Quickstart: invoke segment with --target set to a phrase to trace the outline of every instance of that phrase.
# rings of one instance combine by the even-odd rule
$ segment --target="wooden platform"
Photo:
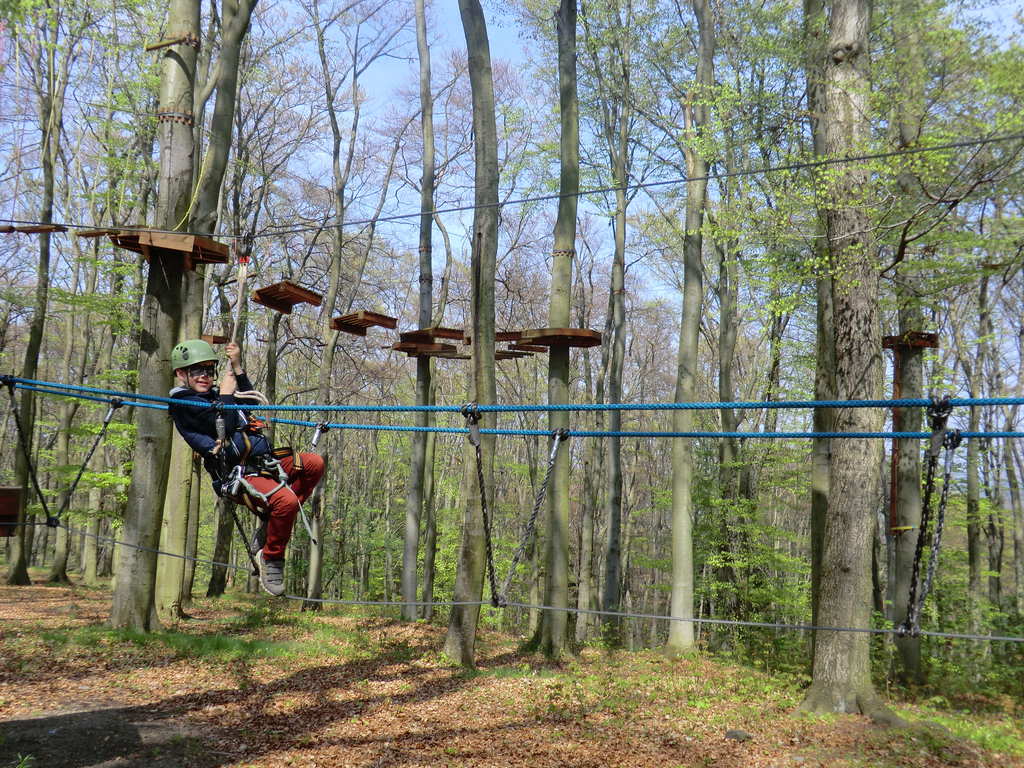
[[[392,350],[405,353],[410,356],[444,356],[457,354],[456,345],[440,343],[428,343],[401,341],[390,346]]]
[[[48,233],[61,232],[66,232],[68,228],[64,226],[56,224],[36,224],[32,225],[16,226],[12,228],[14,232],[26,234]]]
[[[549,347],[540,345],[530,344],[514,343],[509,346],[509,351],[515,351],[531,353],[546,353],[549,351]]]
[[[503,350],[495,350],[495,360],[502,360],[515,359],[532,356],[532,353],[523,351]]]
[[[116,235],[119,230],[113,229],[91,229],[87,230],[78,230],[76,233],[78,237],[87,238],[94,238],[106,236]]]
[[[440,327],[431,327],[404,332],[400,334],[400,340],[404,342],[430,343],[439,338],[444,339],[454,340],[460,343],[465,343],[465,332],[459,329]]]
[[[333,318],[331,325],[332,329],[364,337],[369,327],[377,326],[392,329],[397,328],[397,319],[378,313],[364,310]]]
[[[16,535],[16,525],[24,498],[23,489],[16,487],[0,487],[0,537],[10,537]]]
[[[322,302],[321,295],[287,280],[257,290],[252,293],[251,297],[254,302],[284,314],[290,314],[296,304],[308,303],[314,306],[320,306]]]
[[[912,331],[902,335],[888,336],[884,336],[882,344],[883,348],[890,349],[899,347],[908,348],[937,348],[939,345],[939,338],[938,333],[932,332],[926,332]]]
[[[549,347],[593,347],[601,344],[601,333],[590,329],[560,328],[525,329],[517,341],[528,344]]]
[[[228,263],[228,245],[201,236],[148,230],[121,230],[109,236],[116,246],[142,254],[148,262],[154,256],[161,258],[183,258],[185,270],[194,270],[196,265],[204,263]]]
[[[228,336],[224,335],[210,334],[203,334],[199,337],[204,341],[205,341],[211,344],[225,344],[230,340]]]

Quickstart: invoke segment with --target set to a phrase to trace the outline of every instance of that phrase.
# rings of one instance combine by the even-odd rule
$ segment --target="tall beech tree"
[[[471,253],[472,400],[479,404],[493,404],[496,400],[495,353],[495,270],[498,240],[498,150],[493,77],[486,21],[479,0],[458,0],[466,42],[472,97],[475,171],[474,176],[474,205]],[[466,447],[466,485],[470,497],[465,500],[462,533],[453,599],[457,602],[479,601],[482,597],[485,562],[485,545],[481,499],[494,499],[494,435],[481,435],[484,488],[480,487],[475,469],[473,448]],[[452,607],[444,648],[448,656],[464,666],[475,665],[475,644],[479,605],[457,605]],[[493,427],[496,420],[492,412],[481,417],[481,426]]]
[[[155,607],[156,554],[161,527],[171,449],[171,423],[164,413],[142,408],[136,415],[137,439],[128,504],[122,538],[127,545],[120,550],[110,623],[115,627],[150,631],[160,626]],[[148,271],[143,301],[139,355],[139,393],[166,396],[172,346],[178,341],[182,312],[183,259],[154,257]],[[194,118],[172,119],[169,115],[159,125],[160,166],[154,227],[178,231],[186,226],[192,196],[194,140]],[[184,42],[165,48],[162,57],[159,104],[162,112],[189,116],[193,115],[196,49]],[[166,33],[170,39],[199,40],[199,0],[172,0],[168,10]]]
[[[861,163],[840,163],[825,172],[824,215],[832,281],[836,389],[839,400],[878,399],[881,379],[881,339],[878,309],[878,278],[871,223],[864,202],[869,180],[868,169]],[[824,521],[817,619],[822,625],[868,628],[871,608],[871,558],[875,500],[869,491],[879,474],[880,454],[870,439],[850,438],[833,441],[829,466],[828,512]],[[826,157],[841,159],[864,149],[869,138],[869,35],[871,6],[869,0],[833,0],[823,70],[823,120]],[[811,685],[802,706],[810,711],[859,712],[890,722],[899,720],[882,706],[871,684],[868,634],[856,632],[818,631],[815,638]],[[837,408],[834,429],[846,432],[872,432],[882,427],[877,409]]]

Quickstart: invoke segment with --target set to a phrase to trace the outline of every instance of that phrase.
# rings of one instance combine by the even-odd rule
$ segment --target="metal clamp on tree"
[[[913,559],[907,615],[905,619],[897,628],[897,635],[915,637],[920,635],[920,615],[933,581],[941,544],[946,509],[951,481],[953,453],[963,440],[960,430],[948,430],[947,425],[952,409],[948,396],[941,399],[934,399],[927,410],[931,433],[927,456],[920,526]],[[943,482],[932,541],[926,578],[918,596],[921,561],[931,519],[936,467],[943,448],[945,452]]]

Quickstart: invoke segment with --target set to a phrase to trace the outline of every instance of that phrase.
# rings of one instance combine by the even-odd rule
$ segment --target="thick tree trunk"
[[[579,125],[576,68],[576,0],[561,0],[555,19],[558,42],[558,68],[560,103],[560,196],[554,232],[548,323],[548,327],[569,327],[570,321],[573,256],[575,252],[576,220],[579,183]],[[569,446],[558,450],[548,491],[547,577],[544,604],[557,609],[544,613],[542,625],[541,649],[548,658],[558,660],[568,651],[569,563],[569,452]],[[569,402],[569,347],[550,347],[548,381],[548,399],[550,404],[563,404]],[[568,411],[550,411],[549,428],[552,432],[569,427]]]
[[[472,96],[475,161],[475,181],[472,264],[472,339],[474,399],[478,404],[490,404],[496,401],[496,384],[494,364],[495,327],[494,305],[498,223],[498,181],[496,120],[492,70],[486,23],[479,0],[458,0],[466,40]],[[466,505],[454,596],[454,601],[479,601],[482,596],[484,569],[484,535],[480,501],[485,493],[488,499],[493,499],[494,436],[481,436],[484,467],[484,488],[479,487],[472,448],[466,450],[466,471],[473,475],[467,487],[471,489],[471,499]],[[466,666],[475,664],[475,643],[479,606],[453,606],[446,637],[445,651],[449,657]],[[493,427],[496,421],[492,413],[481,418],[482,426]]]
[[[878,310],[878,270],[875,264],[870,219],[858,201],[868,187],[868,170],[861,165],[843,165],[829,170],[825,223],[833,276],[832,292],[835,335],[835,372],[838,400],[878,398],[881,380],[881,340]],[[876,499],[864,490],[877,486],[880,455],[871,439],[833,439],[829,476],[829,504],[824,526],[817,622],[827,626],[867,628],[870,624],[872,535],[874,530]],[[859,152],[868,138],[869,93],[868,60],[869,3],[865,0],[837,0],[832,6],[824,85],[825,150],[829,156],[838,157]],[[818,631],[815,640],[811,686],[802,707],[811,711],[862,712],[879,719],[897,719],[883,709],[871,685],[868,635],[860,632]],[[881,420],[877,410],[850,408],[836,410],[835,431],[878,431]]]
[[[128,546],[122,548],[110,622],[112,626],[148,631],[158,626],[155,609],[156,556],[153,551],[158,547],[167,484],[171,441],[171,424],[164,413],[146,408],[135,414],[137,421],[137,440],[123,538]],[[150,264],[143,303],[139,369],[139,393],[166,396],[171,350],[178,338],[181,318],[182,261],[178,259],[153,257]],[[192,191],[194,137],[192,121],[167,120],[160,123],[160,171],[156,223],[159,228],[174,230],[185,226]],[[161,63],[160,109],[179,114],[192,112],[196,53],[191,46],[183,44],[167,48]],[[199,37],[199,5],[197,0],[172,0],[168,14],[167,35]]]

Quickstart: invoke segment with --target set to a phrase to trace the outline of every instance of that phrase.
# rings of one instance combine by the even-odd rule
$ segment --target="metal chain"
[[[915,620],[920,615],[927,597],[931,589],[937,565],[943,531],[945,515],[951,482],[953,453],[963,440],[960,430],[951,430],[946,432],[943,444],[946,449],[944,468],[943,484],[936,519],[936,526],[933,536],[929,563],[918,606],[915,615]],[[912,628],[919,635],[920,629],[916,622]]]
[[[917,596],[920,577],[920,569],[923,552],[931,517],[931,510],[937,464],[945,439],[947,422],[952,409],[948,396],[940,400],[934,399],[927,412],[932,432],[927,457],[924,494],[922,505],[921,516],[912,567],[906,619],[897,627],[897,635],[916,637],[920,634],[919,619],[920,608],[923,603],[923,597],[919,600]],[[946,488],[942,490],[945,495]]]
[[[500,603],[494,563],[490,516],[488,507],[483,465],[480,426],[480,411],[475,403],[464,405],[461,411],[467,422],[468,432],[468,438],[475,450],[477,475],[480,492],[480,497],[485,536],[486,564],[490,588],[490,602],[493,607],[499,607]]]
[[[120,398],[112,398],[109,402],[108,410],[104,418],[101,429],[97,435],[85,457],[73,482],[67,492],[63,502],[54,518],[59,518],[68,508],[78,484],[84,474],[85,470],[97,448],[104,438],[115,411],[123,406],[125,402]],[[48,525],[55,525],[55,522],[51,524],[48,519]]]
[[[50,514],[48,505],[39,483],[35,467],[32,460],[31,453],[24,430],[15,398],[15,379],[10,376],[3,376],[3,382],[8,389],[12,414],[13,414],[20,445],[25,459],[32,484],[40,501],[43,511],[47,519],[47,525],[51,524],[56,525],[57,519]]]
[[[551,475],[556,462],[558,449],[562,442],[570,436],[567,428],[559,428],[551,433],[553,441],[545,474],[536,496],[534,506],[523,536],[518,548],[514,554],[501,590],[498,597],[499,605],[503,607],[507,605],[507,596],[518,565],[526,550],[528,545],[534,534],[537,519],[544,502]]]

